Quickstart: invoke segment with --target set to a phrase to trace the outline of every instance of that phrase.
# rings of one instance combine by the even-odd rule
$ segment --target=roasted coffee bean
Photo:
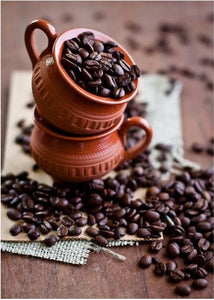
[[[201,232],[206,232],[212,229],[212,224],[209,224],[211,223],[204,221],[206,222],[201,222],[197,224],[197,229]]]
[[[103,86],[100,86],[99,91],[99,95],[103,97],[108,97],[110,95],[111,91],[110,89],[102,87]]]
[[[117,227],[114,232],[114,237],[115,239],[119,239],[125,235],[125,229],[122,227]]]
[[[100,41],[95,41],[93,46],[95,51],[99,53],[104,51],[104,47],[103,43],[99,42]]]
[[[210,246],[210,242],[204,238],[202,238],[198,241],[198,245],[199,249],[203,251],[207,251],[208,250]]]
[[[73,225],[69,227],[68,230],[68,235],[71,236],[79,236],[82,232],[81,228],[78,227],[74,225]]]
[[[170,261],[166,263],[166,273],[170,274],[171,272],[175,271],[177,267],[177,263],[173,261]]]
[[[107,228],[105,229],[104,227],[100,227],[99,225],[100,231],[99,229],[99,234],[108,239],[115,237],[114,236],[114,232],[110,230],[107,230]]]
[[[108,240],[106,238],[101,235],[98,235],[94,238],[94,242],[99,245],[99,246],[104,247],[108,244]]]
[[[137,236],[140,237],[145,238],[149,238],[151,235],[151,231],[149,229],[145,228],[139,228],[137,231]]]
[[[33,230],[37,227],[33,224],[27,223],[23,223],[22,226],[22,230],[26,233],[27,233],[31,230]]]
[[[170,279],[175,282],[176,282],[180,281],[184,279],[184,272],[183,272],[180,270],[174,270],[176,271],[172,271],[170,274]]]
[[[50,235],[48,236],[44,239],[44,241],[45,245],[49,247],[52,247],[55,243],[56,245],[57,239],[54,235]]]
[[[167,246],[167,252],[169,256],[174,258],[180,255],[180,248],[178,244],[174,242],[173,243],[169,243]]]
[[[127,226],[127,233],[131,235],[135,234],[136,233],[138,229],[138,225],[135,223],[129,223]]]
[[[151,251],[155,253],[159,252],[162,247],[162,242],[160,241],[153,241],[150,246]]]
[[[162,262],[158,262],[155,266],[154,272],[158,275],[160,276],[165,274],[167,269],[165,264]]]
[[[113,91],[112,96],[113,94],[114,98],[123,98],[121,97],[125,96],[125,90],[122,88],[115,88]]]
[[[151,256],[147,255],[143,255],[145,256],[142,256],[138,263],[138,266],[142,268],[146,268],[150,266],[152,262],[152,260]]]
[[[22,213],[15,209],[11,209],[7,211],[7,216],[12,220],[18,220],[22,218]]]
[[[82,48],[80,48],[79,51],[79,53],[83,59],[87,59],[85,58],[89,57],[89,53],[86,49]]]
[[[151,222],[155,222],[159,220],[160,218],[160,216],[158,212],[152,210],[148,210],[145,214],[146,221],[147,220]]]
[[[67,40],[66,43],[65,43],[68,48],[73,51],[77,51],[79,48],[79,46],[74,40],[70,39],[72,40]]]
[[[206,288],[208,284],[208,281],[205,279],[195,279],[194,281],[193,279],[192,287],[197,290],[200,290]]]
[[[175,291],[175,293],[179,295],[185,297],[183,296],[187,296],[190,295],[191,291],[191,287],[186,285],[178,285],[180,286],[176,286]]]
[[[38,239],[38,238],[40,235],[40,233],[36,230],[33,229],[29,231],[28,234],[27,234],[30,240],[34,240]]]
[[[81,227],[86,225],[87,223],[87,218],[81,217],[82,218],[78,218],[75,222],[77,226]]]
[[[88,227],[85,232],[91,237],[93,237],[97,236],[99,232],[96,228],[92,227]]]
[[[57,229],[57,234],[60,238],[64,237],[68,235],[68,228],[66,226],[62,225],[60,225]]]
[[[65,226],[70,227],[68,226],[74,225],[74,220],[70,217],[66,216],[62,218],[61,223]]]
[[[16,224],[12,225],[12,227],[10,229],[10,231],[11,235],[15,236],[19,234],[22,230],[22,227],[20,225]]]

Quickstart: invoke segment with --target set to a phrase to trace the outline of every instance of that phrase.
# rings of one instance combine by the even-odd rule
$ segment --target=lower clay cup
[[[31,137],[31,150],[33,156],[40,168],[53,177],[55,180],[63,182],[82,182],[101,177],[115,168],[124,160],[128,160],[134,158],[147,148],[151,141],[152,137],[152,131],[151,127],[147,121],[140,117],[132,117],[128,119],[123,123],[123,115],[117,124],[109,130],[97,135],[89,136],[73,136],[54,130],[46,125],[35,109],[35,125]],[[127,132],[131,126],[137,126],[141,128],[145,131],[145,136],[134,146],[126,150],[125,149],[126,138]]]

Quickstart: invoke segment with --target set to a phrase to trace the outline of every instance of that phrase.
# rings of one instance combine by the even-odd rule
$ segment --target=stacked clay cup
[[[75,39],[86,31],[92,33],[95,40],[116,45],[116,42],[104,34],[97,31],[81,28],[69,30],[57,35],[54,27],[45,20],[37,20],[30,23],[25,30],[25,44],[33,66],[32,87],[33,93],[36,103],[34,114],[35,126],[31,136],[31,148],[32,154],[39,167],[58,181],[67,182],[81,182],[100,177],[111,171],[124,160],[129,160],[137,156],[148,147],[152,138],[152,129],[148,122],[140,117],[132,117],[124,121],[124,111],[128,103],[136,96],[138,89],[138,79],[134,78],[133,89],[119,98],[105,97],[87,90],[73,79],[63,64],[62,57],[66,41]],[[138,126],[146,132],[144,138],[131,148],[125,149],[127,131],[133,126]],[[48,39],[48,46],[40,55],[37,49],[34,38],[34,29],[40,29],[45,33]],[[123,60],[130,66],[134,65],[134,61],[124,48],[117,44],[115,50],[123,55]]]

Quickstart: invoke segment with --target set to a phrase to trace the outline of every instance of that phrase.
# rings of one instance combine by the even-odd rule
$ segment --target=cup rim
[[[91,93],[87,91],[82,88],[71,79],[61,62],[61,58],[64,44],[65,41],[71,38],[76,36],[84,31],[90,31],[94,33],[95,37],[100,40],[110,40],[116,42],[118,45],[117,49],[124,53],[125,57],[132,63],[130,64],[135,64],[134,60],[128,52],[116,41],[107,35],[98,31],[92,29],[86,28],[76,28],[67,30],[59,34],[54,43],[53,48],[53,58],[56,64],[56,66],[63,79],[67,82],[67,84],[77,92],[93,102],[102,104],[106,104],[117,105],[126,103],[133,99],[136,95],[138,91],[139,86],[139,82],[138,78],[134,81],[136,86],[134,91],[127,94],[119,100],[113,98],[107,97],[102,97]]]
[[[114,126],[107,130],[99,134],[96,134],[88,136],[73,136],[70,134],[65,132],[61,133],[55,132],[54,129],[50,128],[51,127],[47,125],[39,114],[37,108],[35,108],[34,111],[34,123],[42,130],[46,133],[55,138],[58,138],[64,140],[76,141],[83,142],[93,140],[104,137],[110,134],[118,129],[121,125],[124,119],[124,115],[123,114],[117,124],[114,125]]]

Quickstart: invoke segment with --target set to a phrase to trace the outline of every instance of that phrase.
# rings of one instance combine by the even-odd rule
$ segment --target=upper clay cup
[[[151,127],[147,121],[140,117],[132,117],[128,119],[122,124],[124,116],[121,116],[120,121],[110,129],[100,134],[92,136],[72,136],[58,131],[58,132],[47,126],[35,110],[35,125],[31,137],[31,150],[33,156],[40,168],[53,177],[55,180],[63,182],[83,182],[100,177],[114,169],[117,166],[124,160],[128,160],[134,158],[147,148],[152,138],[152,131]],[[131,126],[138,126],[145,131],[145,136],[134,146],[126,150],[125,149],[126,138],[127,132]]]
[[[97,134],[107,130],[119,122],[128,102],[134,98],[138,90],[138,79],[135,80],[135,89],[118,100],[112,98],[102,97],[96,95],[88,92],[75,83],[68,75],[61,62],[62,53],[65,41],[72,38],[85,31],[90,31],[94,33],[96,39],[104,42],[112,39],[104,34],[94,30],[82,28],[74,29],[66,31],[57,36],[55,29],[51,24],[44,20],[37,20],[30,23],[25,30],[25,44],[33,66],[32,87],[33,93],[38,109],[39,113],[46,122],[62,130],[72,134],[86,135]],[[40,55],[37,49],[34,38],[34,29],[41,29],[47,35],[48,41],[48,46]],[[134,61],[125,49],[119,45],[116,49],[124,53],[124,58],[130,65],[134,65]]]

